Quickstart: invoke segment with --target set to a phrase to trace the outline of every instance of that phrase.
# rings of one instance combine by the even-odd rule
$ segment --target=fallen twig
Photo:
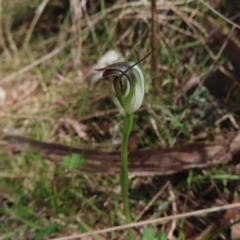
[[[240,132],[229,134],[227,138],[219,142],[205,143],[199,143],[184,145],[166,149],[152,150],[139,150],[129,153],[129,171],[135,175],[139,176],[154,175],[170,175],[185,170],[195,168],[203,168],[230,162],[233,160],[234,155],[240,151]],[[0,150],[2,149],[6,150],[6,147],[14,153],[21,151],[30,150],[38,153],[46,159],[61,165],[63,157],[72,153],[81,154],[85,160],[85,164],[78,171],[81,173],[114,174],[119,173],[120,155],[119,151],[114,151],[110,152],[77,148],[70,148],[72,147],[57,144],[41,142],[21,137],[13,136],[6,136],[0,146]]]

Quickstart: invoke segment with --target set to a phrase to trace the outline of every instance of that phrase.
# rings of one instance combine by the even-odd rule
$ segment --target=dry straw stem
[[[3,34],[3,30],[2,15],[2,11],[1,11],[3,7],[2,4],[3,6],[2,0],[0,0],[0,45],[3,49],[4,54],[8,57],[7,58],[11,59],[11,57],[12,57],[10,52],[9,49],[8,49],[6,44],[5,41]]]
[[[31,23],[28,31],[27,32],[26,36],[24,40],[24,45],[25,47],[28,43],[32,35],[34,29],[40,17],[46,6],[49,1],[50,0],[43,0],[40,5],[39,5],[37,9],[34,17]]]
[[[156,90],[159,83],[156,83],[155,75],[157,72],[157,68],[158,62],[157,60],[160,53],[159,53],[157,37],[156,36],[157,32],[156,21],[156,0],[152,0],[151,3],[152,3],[151,6],[151,47],[153,52],[152,55],[151,62],[153,75],[152,76],[152,82],[155,89]]]
[[[74,47],[73,56],[75,62],[77,66],[80,66],[81,64],[82,46],[82,38],[80,37],[82,33],[82,31],[81,20],[83,15],[82,10],[82,6],[84,3],[80,1],[80,2],[77,0],[70,0],[72,15],[71,13],[72,19],[72,27],[73,33],[72,31],[73,36],[79,36],[77,41],[76,42],[76,46]],[[85,3],[86,5],[86,2]]]
[[[173,213],[175,214],[177,213],[177,209],[176,198],[174,194],[174,192],[170,183],[168,187],[169,190],[170,198],[172,201],[172,205]],[[177,226],[176,219],[174,219],[171,224],[171,226],[168,233],[167,237],[168,239],[172,239],[174,236],[173,237],[174,233],[174,232]]]
[[[240,208],[240,203],[236,203],[232,204],[228,204],[223,206],[204,209],[194,211],[186,213],[178,214],[171,216],[158,218],[156,219],[152,219],[135,223],[127,224],[109,228],[94,231],[81,234],[78,234],[70,236],[57,238],[51,239],[54,240],[74,240],[74,239],[92,235],[101,234],[115,231],[127,229],[129,228],[142,226],[150,224],[164,224],[170,221],[179,219],[186,218],[203,215],[210,213],[227,210],[229,209]]]
[[[11,28],[12,22],[12,15],[10,14],[8,14],[6,18],[7,19],[4,23],[5,27],[6,38],[7,38],[9,44],[9,48],[11,49],[14,54],[17,54],[18,50],[17,46],[14,40],[14,38],[12,34]]]
[[[227,22],[232,25],[239,29],[240,29],[240,26],[224,16],[213,8],[208,4],[202,0],[199,0],[199,2],[203,4],[205,6],[210,10],[220,17]]]
[[[49,53],[39,59],[20,69],[20,70],[13,73],[5,77],[0,80],[0,85],[6,83],[6,82],[10,82],[16,79],[18,76],[23,74],[29,71],[37,66],[42,63],[50,59],[64,50],[65,48],[66,47],[72,44],[76,39],[76,37],[71,39],[70,40],[61,46],[55,49]]]

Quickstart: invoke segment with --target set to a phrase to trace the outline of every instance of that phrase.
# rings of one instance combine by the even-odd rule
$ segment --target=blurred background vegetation
[[[2,134],[16,134],[41,141],[109,151],[120,149],[123,116],[114,102],[110,81],[101,80],[93,84],[94,67],[109,49],[133,61],[138,61],[154,48],[153,54],[140,63],[146,77],[146,95],[142,108],[136,113],[133,132],[130,139],[129,150],[134,151],[140,149],[162,149],[194,142],[224,139],[226,133],[238,131],[240,122],[239,111],[240,49],[238,40],[240,35],[239,1],[198,0],[154,1],[140,0],[136,1],[118,0],[105,1],[81,0],[31,0],[2,0],[1,5],[0,40],[1,67],[0,92],[0,127]],[[121,200],[119,196],[119,176],[101,176],[93,174],[78,174],[70,169],[62,169],[30,150],[14,155],[1,153],[0,169],[0,239],[48,239],[124,224]],[[133,218],[136,218],[150,201],[152,203],[137,220],[144,220],[218,205],[237,200],[239,193],[239,172],[229,172],[224,164],[210,169],[191,170],[165,177],[158,176],[132,177],[130,194]],[[224,224],[217,221],[224,215],[216,214],[208,217],[177,220],[173,223],[155,225],[150,228],[135,228],[136,236],[147,238],[148,231],[163,232],[171,239],[230,239],[232,230],[229,219]],[[97,235],[85,239],[125,239],[124,230],[108,234]],[[107,62],[112,61],[111,56],[103,58]],[[201,235],[211,225],[211,230]],[[161,189],[161,196],[154,198]]]

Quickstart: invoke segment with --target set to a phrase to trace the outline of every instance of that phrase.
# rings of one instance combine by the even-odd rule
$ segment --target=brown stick
[[[157,30],[156,23],[155,17],[156,19],[156,0],[152,0],[151,3],[151,47],[153,52],[152,53],[151,61],[152,71],[152,82],[154,89],[158,89],[157,86],[157,82],[156,84],[155,77],[157,72],[157,68],[158,62],[157,63],[158,58],[158,54],[159,50],[157,46],[158,46],[157,41],[156,34]]]
[[[240,152],[240,132],[234,134],[230,134],[229,137],[222,141],[210,143],[198,143],[175,147],[167,149],[155,150],[139,150],[129,154],[129,170],[130,172],[140,176],[147,175],[168,175],[188,169],[197,168],[202,168],[229,162],[233,159],[234,155]],[[116,174],[120,168],[120,152],[116,151],[110,152],[77,148],[71,148],[67,146],[57,144],[47,143],[37,141],[20,137],[12,136],[6,136],[0,146],[0,150],[6,150],[6,147],[14,153],[25,150],[29,148],[31,151],[40,153],[45,158],[57,164],[61,164],[63,157],[72,153],[82,154],[86,161],[79,171],[83,173]]]

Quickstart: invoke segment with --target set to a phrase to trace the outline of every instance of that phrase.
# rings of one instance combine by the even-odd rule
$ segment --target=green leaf
[[[165,233],[164,232],[160,232],[158,235],[157,239],[160,240],[167,240],[167,237]]]
[[[155,238],[155,230],[152,228],[145,228],[143,232],[143,234],[141,240],[154,240]]]
[[[42,240],[47,236],[48,236],[53,233],[58,231],[59,229],[59,225],[57,223],[53,223],[47,226],[37,233],[34,239],[35,240]]]
[[[62,164],[67,167],[77,169],[81,168],[85,163],[85,159],[81,156],[83,155],[73,153],[73,154],[68,155],[63,157]]]

